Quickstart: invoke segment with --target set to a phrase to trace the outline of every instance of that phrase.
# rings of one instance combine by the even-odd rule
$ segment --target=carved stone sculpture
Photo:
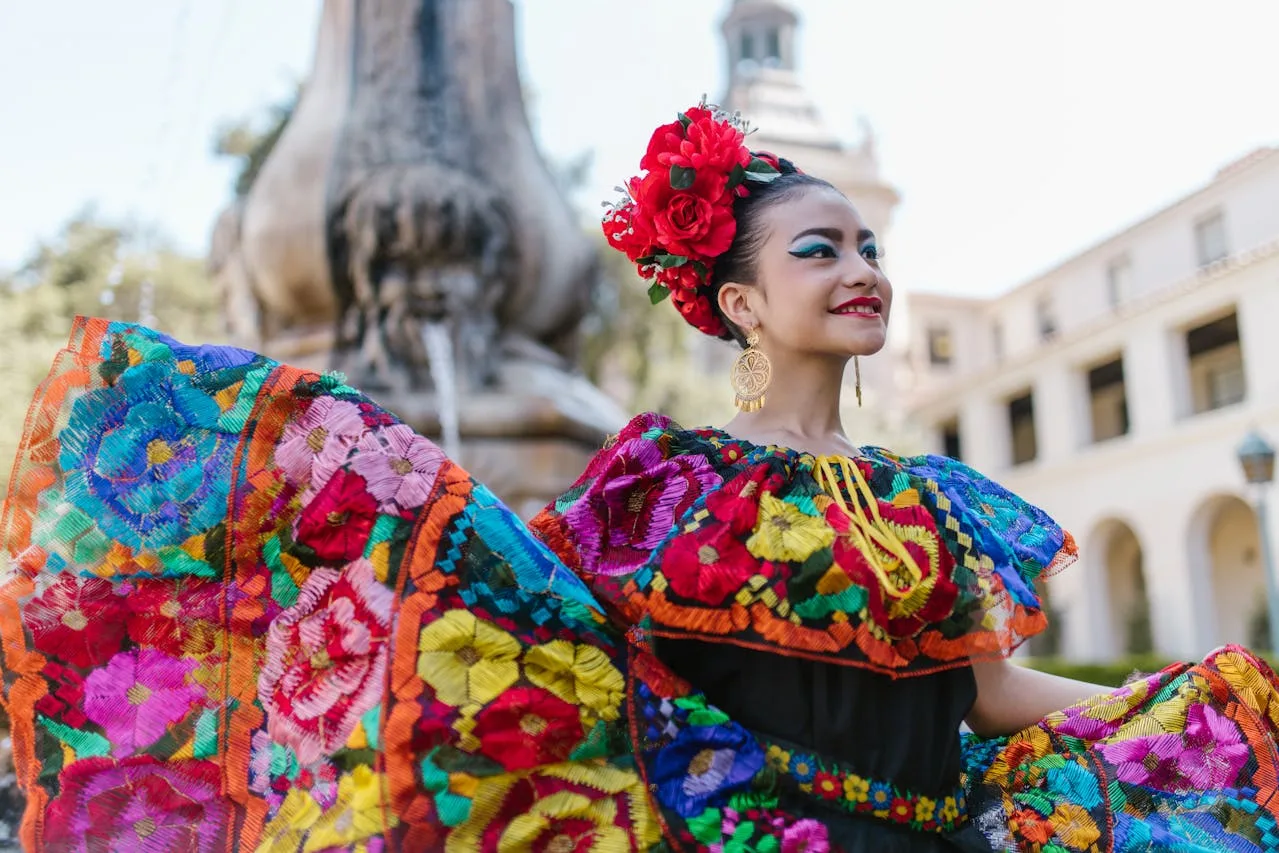
[[[426,323],[447,328],[456,369],[465,464],[514,502],[552,495],[580,468],[580,461],[622,418],[610,402],[572,370],[575,340],[598,276],[597,255],[536,149],[525,113],[515,56],[514,13],[510,0],[324,0],[314,65],[293,115],[242,204],[226,210],[216,226],[210,260],[224,294],[229,329],[237,343],[313,369],[337,369],[428,435],[439,428],[437,373],[422,342]],[[534,488],[500,466],[520,467],[519,454],[538,449],[555,457]]]

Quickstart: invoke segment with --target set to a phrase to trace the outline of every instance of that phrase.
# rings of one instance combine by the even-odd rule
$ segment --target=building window
[[[934,366],[948,366],[952,363],[953,353],[951,334],[949,328],[943,327],[930,327],[927,332],[928,354],[930,364]]]
[[[1108,301],[1110,308],[1115,309],[1130,299],[1132,295],[1132,265],[1129,257],[1125,256],[1110,261],[1107,271],[1107,289]]]
[[[962,451],[959,424],[956,418],[942,424],[940,428],[942,443],[943,455],[958,460],[962,460]]]
[[[1198,263],[1201,269],[1226,258],[1228,254],[1224,217],[1222,212],[1218,211],[1198,221],[1195,225],[1195,235]]]
[[[740,48],[740,60],[751,60],[755,59],[755,42],[753,33],[747,32],[741,33]]]
[[[1037,455],[1037,439],[1034,422],[1034,414],[1033,393],[1029,391],[1008,401],[1008,410],[1011,444],[1011,461],[1013,465],[1020,465],[1034,461]]]
[[[1046,342],[1050,341],[1056,336],[1058,329],[1057,321],[1052,299],[1048,297],[1043,297],[1036,302],[1036,319],[1040,340]]]
[[[1186,332],[1186,348],[1189,364],[1190,397],[1192,412],[1197,414],[1222,408],[1242,402],[1246,396],[1246,372],[1238,333],[1237,314],[1233,312],[1228,315],[1192,328]]]
[[[1129,419],[1123,361],[1121,356],[1089,370],[1087,375],[1089,390],[1093,442],[1100,442],[1126,435],[1129,431]]]
[[[778,29],[774,27],[769,27],[765,33],[765,47],[764,60],[781,60],[780,47],[780,34]]]

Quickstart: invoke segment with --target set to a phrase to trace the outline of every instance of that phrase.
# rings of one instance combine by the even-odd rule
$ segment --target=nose
[[[842,285],[853,288],[870,288],[880,283],[880,273],[872,263],[859,252],[845,253],[846,262],[841,272]]]

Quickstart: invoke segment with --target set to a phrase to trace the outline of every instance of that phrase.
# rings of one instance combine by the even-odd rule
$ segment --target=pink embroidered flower
[[[1210,790],[1234,785],[1241,769],[1248,760],[1250,752],[1234,722],[1208,705],[1196,704],[1188,710],[1185,734],[1186,749],[1177,757],[1177,768],[1185,778],[1187,786],[1194,790]]]
[[[127,756],[152,744],[166,733],[168,726],[184,718],[193,704],[205,698],[205,689],[198,684],[187,684],[187,676],[198,666],[195,660],[177,659],[154,649],[145,648],[122,652],[113,657],[106,667],[94,670],[85,680],[84,706],[87,717],[103,728],[111,741],[113,753]]]
[[[358,407],[354,404],[327,396],[316,399],[299,419],[287,425],[275,453],[276,460],[291,482],[301,487],[309,487],[311,491],[318,491],[345,461],[349,451],[367,431]]]
[[[368,434],[357,444],[357,452],[351,463],[352,470],[364,477],[368,484],[368,490],[380,503],[379,510],[390,515],[416,509],[425,503],[445,456],[435,444],[413,432],[408,426],[398,424]]]
[[[816,820],[806,819],[799,821],[784,830],[782,841],[782,853],[827,853],[830,849],[828,833],[824,825]]]
[[[1116,766],[1116,776],[1123,781],[1140,785],[1150,785],[1171,790],[1177,781],[1177,760],[1183,749],[1180,736],[1173,734],[1162,734],[1135,738],[1102,745],[1101,750],[1104,757]]]
[[[362,716],[382,699],[387,661],[393,592],[376,580],[371,562],[360,558],[338,571],[326,567],[314,571],[300,590],[297,603],[279,615],[271,624],[267,640],[267,659],[259,679],[259,692],[268,716],[268,729],[275,740],[294,749],[301,764],[310,764],[342,747]]]
[[[723,480],[702,455],[685,455],[665,459],[658,442],[638,437],[618,445],[606,469],[601,471],[586,492],[565,514],[566,524],[575,531],[581,554],[582,570],[588,573],[613,576],[633,572],[648,559],[652,552],[672,531],[677,521],[700,496]]]
[[[52,657],[83,668],[90,668],[104,663],[121,647],[125,634],[125,604],[110,582],[100,578],[81,578],[65,573],[22,609],[22,620],[32,636],[36,649]]]
[[[63,853],[110,853],[114,851],[180,851],[184,853],[211,853],[225,848],[224,828],[227,822],[227,802],[221,794],[221,773],[217,765],[207,761],[181,760],[161,762],[150,756],[137,756],[120,760],[98,757],[75,760],[63,769],[59,778],[59,795],[48,805],[44,827],[45,848]]]

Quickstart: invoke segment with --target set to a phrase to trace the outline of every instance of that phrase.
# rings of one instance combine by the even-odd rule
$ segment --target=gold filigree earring
[[[761,337],[756,329],[751,329],[747,335],[747,348],[735,360],[730,373],[730,381],[735,393],[735,404],[741,412],[754,412],[762,409],[765,404],[765,394],[771,380],[771,363],[766,354],[757,348]]]
[[[863,401],[862,394],[859,356],[855,355],[854,358],[855,382],[855,391],[857,404],[860,409]]]

